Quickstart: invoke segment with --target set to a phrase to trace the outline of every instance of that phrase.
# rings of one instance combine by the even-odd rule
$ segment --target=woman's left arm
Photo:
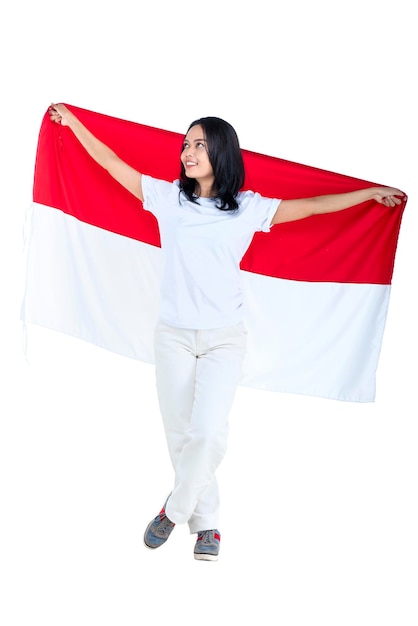
[[[393,207],[400,204],[406,197],[404,193],[398,189],[389,187],[372,187],[346,193],[325,195],[308,198],[285,200],[281,201],[274,216],[271,224],[277,224],[296,220],[319,214],[335,212],[357,205],[369,200],[374,200],[388,207]]]

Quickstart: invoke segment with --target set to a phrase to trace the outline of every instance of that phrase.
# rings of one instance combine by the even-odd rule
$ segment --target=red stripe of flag
[[[398,236],[405,203],[395,208],[387,208],[373,201],[337,213],[317,216],[276,226],[268,234],[257,233],[241,264],[244,270],[273,277],[312,282],[337,282],[387,284],[391,283]],[[46,113],[40,131],[34,178],[33,198],[35,202],[59,209],[86,223],[156,246],[160,245],[158,226],[154,216],[143,210],[139,201],[112,179],[105,170],[92,161],[68,128],[51,123]],[[179,158],[183,135],[127,121],[75,107],[69,106],[93,133],[112,148],[122,158],[143,173],[167,180],[178,178],[180,166]],[[370,186],[370,182],[269,156],[243,150],[246,167],[246,189],[252,189],[268,197],[293,198],[350,191]]]

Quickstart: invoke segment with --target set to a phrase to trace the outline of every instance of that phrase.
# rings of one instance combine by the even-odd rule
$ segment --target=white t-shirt
[[[235,211],[227,211],[216,208],[214,199],[198,198],[196,203],[189,201],[184,193],[180,193],[178,181],[168,182],[143,175],[142,182],[145,209],[153,213],[158,220],[163,257],[163,272],[161,290],[160,319],[164,324],[182,328],[203,329],[224,327],[239,323],[243,318],[243,304],[240,286],[241,273],[239,265],[256,231],[268,232],[274,215],[280,200],[264,197],[251,191],[240,192],[237,197],[239,208]]]

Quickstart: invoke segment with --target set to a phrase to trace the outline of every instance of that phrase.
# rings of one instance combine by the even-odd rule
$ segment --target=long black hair
[[[238,138],[235,130],[228,122],[216,117],[203,117],[191,123],[187,132],[194,126],[200,125],[203,129],[207,145],[208,156],[214,173],[214,182],[213,189],[218,201],[217,208],[224,210],[234,210],[238,208],[236,197],[244,183],[245,173],[243,160]],[[196,201],[196,180],[186,177],[184,165],[181,163],[180,190],[184,192],[189,200]]]

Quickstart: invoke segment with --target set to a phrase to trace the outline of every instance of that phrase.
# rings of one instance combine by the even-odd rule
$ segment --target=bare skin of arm
[[[49,108],[49,113],[51,121],[69,127],[81,144],[92,158],[107,171],[116,180],[136,197],[143,202],[142,185],[142,174],[133,168],[119,157],[115,152],[93,135],[65,105],[61,104],[52,104]]]
[[[319,214],[336,212],[362,203],[369,200],[374,200],[388,207],[394,207],[400,204],[406,195],[398,189],[390,187],[371,187],[368,188],[340,194],[332,194],[301,199],[283,200],[279,205],[272,221],[272,225],[296,220]]]

